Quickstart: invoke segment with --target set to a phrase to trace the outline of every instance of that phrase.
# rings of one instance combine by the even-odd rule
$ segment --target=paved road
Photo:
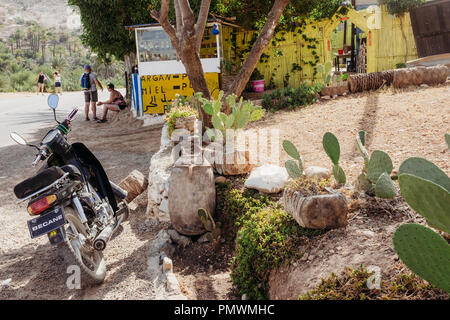
[[[0,147],[15,144],[9,136],[10,132],[16,132],[21,134],[27,139],[32,139],[31,134],[40,128],[49,127],[55,124],[52,112],[47,103],[48,94],[42,95],[38,95],[35,93],[21,93],[17,94],[0,94]],[[69,92],[63,94],[60,98],[59,106],[56,113],[58,118],[62,120],[75,107],[79,107],[80,111],[77,117],[83,117],[84,105],[82,92]],[[103,101],[109,99],[109,93],[105,90],[99,92],[99,100]],[[97,113],[100,116],[99,110]]]

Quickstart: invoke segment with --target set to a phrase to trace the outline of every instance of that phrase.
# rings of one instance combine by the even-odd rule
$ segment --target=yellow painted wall
[[[257,65],[258,70],[264,75],[267,87],[271,79],[276,87],[283,87],[286,81],[290,87],[297,87],[304,82],[320,81],[321,77],[317,74],[314,78],[314,67],[304,62],[313,61],[313,50],[319,55],[319,64],[332,60],[331,50],[328,50],[328,42],[331,38],[331,34],[339,24],[341,18],[349,17],[351,21],[365,31],[370,40],[370,45],[368,49],[368,72],[372,72],[393,69],[397,63],[404,62],[406,47],[400,28],[400,18],[393,18],[382,5],[380,17],[380,29],[375,29],[371,24],[367,25],[367,20],[374,21],[374,15],[367,10],[357,11],[351,10],[344,16],[337,15],[331,19],[327,19],[320,21],[308,21],[304,33],[309,38],[314,38],[319,41],[316,49],[307,49],[308,44],[298,32],[298,28],[291,32],[280,32],[275,37],[283,40],[270,44],[263,54],[269,56]],[[256,36],[255,32],[234,29],[230,27],[224,26],[222,35],[224,58],[228,60],[235,60],[244,59],[246,55],[239,57],[239,53],[250,48],[252,39]],[[408,60],[417,58],[417,51],[413,35],[409,13],[402,18],[404,30],[408,40]],[[295,65],[301,66],[302,70],[294,70]],[[232,41],[234,32],[236,40]],[[288,74],[290,79],[285,79]]]

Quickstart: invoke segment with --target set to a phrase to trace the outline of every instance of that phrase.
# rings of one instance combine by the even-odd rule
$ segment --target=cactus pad
[[[366,132],[364,131],[359,131],[357,135],[356,136],[356,144],[359,151],[364,160],[366,169],[367,169],[368,164],[369,160],[369,156],[368,152],[365,147],[366,136]]]
[[[288,155],[293,158],[299,161],[301,160],[300,155],[296,147],[293,143],[288,140],[284,140],[282,144],[283,148]]]
[[[291,160],[287,160],[285,163],[285,166],[287,171],[289,175],[292,179],[298,179],[302,178],[303,173],[303,169],[300,161],[298,165],[295,161]]]
[[[383,172],[389,174],[392,172],[393,166],[392,161],[388,155],[384,152],[379,150],[375,150],[371,155],[368,165],[367,172],[368,177],[371,182],[376,183]]]
[[[450,150],[450,134],[446,133],[445,135],[445,139],[448,147]]]
[[[426,218],[428,223],[432,226],[450,234],[450,193],[442,187],[428,180],[423,179],[419,177],[408,174],[401,174],[399,177],[399,182],[401,194],[410,207]]]
[[[340,155],[340,146],[338,140],[335,135],[330,132],[326,132],[324,136],[323,137],[323,141],[322,141],[325,151],[330,158],[334,165],[337,165],[339,161]]]
[[[340,184],[345,184],[346,182],[346,176],[344,170],[338,165],[334,165],[333,168],[333,174],[336,181]]]
[[[414,158],[409,158],[402,163],[399,169],[399,175],[404,174],[410,174],[433,182],[441,186],[445,189],[450,192],[450,178],[438,167],[431,162],[423,158],[413,157]]]
[[[424,226],[416,224],[404,224],[395,231],[393,238],[393,242],[395,250],[400,258],[409,269],[435,286],[450,293],[450,245],[439,234]]]
[[[380,176],[375,186],[375,193],[377,197],[387,199],[392,199],[396,197],[397,195],[397,191],[393,182],[389,175],[385,172],[383,172]]]

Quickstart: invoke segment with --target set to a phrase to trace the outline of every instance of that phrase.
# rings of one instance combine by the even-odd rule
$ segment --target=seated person
[[[110,93],[110,97],[108,101],[99,102],[98,101],[97,106],[103,105],[103,111],[102,118],[97,121],[99,123],[103,123],[107,121],[106,118],[108,111],[109,110],[113,111],[118,112],[125,109],[127,105],[121,93],[118,91],[114,89],[114,85],[110,82],[107,86],[107,89]]]

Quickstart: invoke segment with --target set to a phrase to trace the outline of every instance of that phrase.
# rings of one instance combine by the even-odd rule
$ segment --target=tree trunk
[[[127,101],[130,101],[130,98],[132,94],[132,85],[131,76],[133,67],[136,65],[136,54],[135,52],[131,52],[124,56],[124,58],[125,70],[127,79],[126,84],[127,82],[126,93],[126,97]]]
[[[245,88],[261,56],[273,37],[280,18],[286,6],[289,4],[290,0],[276,0],[269,14],[266,22],[261,32],[251,50],[240,71],[235,80],[228,90],[226,95],[235,94],[239,97]],[[231,110],[226,110],[228,114]]]

